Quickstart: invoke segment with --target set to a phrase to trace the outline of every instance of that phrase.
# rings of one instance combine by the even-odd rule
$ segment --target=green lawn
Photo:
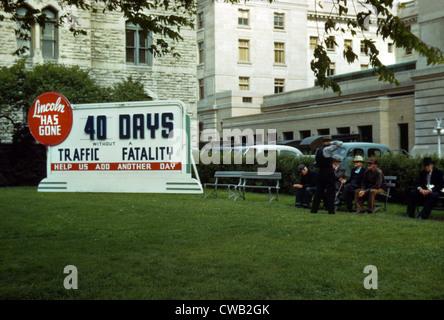
[[[0,219],[1,231],[0,254],[0,299],[9,299],[273,299],[444,299],[444,212],[433,212],[431,220],[422,221],[405,218],[405,206],[391,204],[387,213],[363,214],[340,212],[331,216],[322,210],[315,216],[305,209],[295,209],[293,196],[282,195],[278,202],[269,203],[267,194],[247,193],[247,199],[234,202],[226,198],[227,193],[221,192],[220,196],[203,199],[203,195],[73,193],[38,193],[34,187],[0,188]],[[66,276],[63,272],[66,265],[75,265],[78,271],[78,290],[68,290],[62,285]],[[363,271],[368,264],[376,266],[378,273],[378,290],[366,290],[363,285],[366,275]]]

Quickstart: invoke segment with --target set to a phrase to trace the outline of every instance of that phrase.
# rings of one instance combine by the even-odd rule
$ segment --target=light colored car
[[[300,150],[296,148],[291,146],[277,145],[254,145],[250,146],[223,147],[217,147],[211,148],[212,153],[213,152],[223,153],[225,155],[228,153],[239,157],[246,156],[248,159],[248,156],[253,157],[250,159],[254,159],[258,155],[267,157],[269,151],[276,151],[278,156],[281,155],[289,155],[295,157],[306,156]],[[193,150],[193,156],[197,164],[199,158],[199,154],[200,150]]]
[[[272,151],[276,151],[278,156],[284,155],[288,155],[292,156],[297,157],[303,156],[303,154],[300,150],[296,148],[291,146],[279,145],[251,145],[253,146],[234,147],[234,152],[242,152],[243,156],[253,152],[257,156],[258,154],[266,156],[268,152]]]
[[[374,157],[382,157],[389,154],[393,155],[392,149],[387,146],[382,144],[361,142],[346,142],[332,154],[336,155],[340,155],[343,160],[341,164],[346,170],[346,174],[349,175],[351,170],[350,167],[350,163],[352,163],[355,156],[359,155],[366,159]]]

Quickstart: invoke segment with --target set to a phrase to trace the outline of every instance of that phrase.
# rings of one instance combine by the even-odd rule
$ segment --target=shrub
[[[27,113],[33,102],[38,96],[45,92],[54,91],[64,95],[72,104],[146,100],[151,100],[145,92],[142,83],[129,79],[115,84],[111,87],[105,88],[99,85],[90,75],[88,70],[84,70],[77,66],[68,66],[47,62],[41,65],[37,65],[30,69],[26,67],[24,59],[19,59],[12,67],[0,67],[0,118],[7,118],[12,124],[14,129],[13,136],[13,146],[0,145],[0,186],[35,185],[46,175],[46,155],[44,146],[35,146],[35,141],[26,125],[16,120],[15,114]]]
[[[378,167],[383,171],[384,175],[389,176],[397,176],[396,187],[391,191],[392,197],[392,201],[400,203],[407,203],[407,192],[416,185],[419,173],[423,168],[422,164],[424,157],[430,157],[429,155],[412,157],[409,157],[405,155],[389,155],[378,159],[379,163]],[[438,159],[435,155],[431,158],[436,162],[435,167],[442,169],[444,169],[444,159]]]
[[[410,157],[403,155],[388,155],[378,159],[379,167],[386,176],[397,176],[396,187],[391,189],[391,202],[407,203],[407,192],[416,185],[419,173],[423,168],[422,164],[424,156]],[[276,172],[282,172],[281,188],[279,192],[289,194],[294,194],[293,184],[300,181],[300,176],[297,172],[297,167],[301,164],[316,170],[314,166],[314,158],[307,156],[297,158],[286,155],[277,157]],[[242,164],[235,165],[233,161],[229,164],[223,164],[222,161],[218,164],[209,164],[207,165],[200,163],[197,166],[199,174],[202,184],[214,181],[214,175],[215,171],[255,171],[258,167],[257,163],[251,165],[247,165],[244,157]],[[436,162],[435,166],[444,170],[444,159],[438,159],[435,155],[431,158]]]
[[[299,182],[301,176],[297,174],[297,168],[301,163],[309,167],[313,168],[314,159],[312,157],[306,156],[296,158],[289,155],[284,155],[276,157],[276,167],[275,172],[282,172],[282,179],[280,183],[280,192],[290,194],[294,194],[293,184]],[[223,155],[221,155],[220,165],[212,163],[208,164],[203,164],[201,160],[197,166],[200,179],[202,184],[214,181],[214,173],[217,171],[255,171],[260,167],[264,167],[267,165],[259,165],[256,160],[254,164],[247,164],[244,156],[241,164],[234,164],[234,159],[232,156],[229,164],[223,164]],[[232,181],[233,183],[238,181]],[[255,183],[261,183],[260,181]]]

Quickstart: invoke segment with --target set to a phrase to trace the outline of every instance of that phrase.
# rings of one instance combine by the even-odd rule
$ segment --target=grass
[[[282,195],[278,202],[269,203],[266,194],[247,193],[247,200],[234,201],[226,199],[227,193],[221,192],[220,196],[203,199],[203,195],[154,194],[54,193],[38,193],[34,187],[0,188],[0,236],[0,299],[147,299],[151,300],[186,299],[206,300],[233,299],[264,299],[287,300],[310,299],[444,299],[444,212],[433,212],[431,220],[421,221],[405,218],[405,206],[390,204],[387,212],[372,215],[340,212],[329,216],[324,210],[313,216],[307,209],[295,209],[293,196]],[[363,271],[366,265],[375,265],[378,271],[378,290],[365,290],[363,283],[366,275]],[[78,268],[78,290],[66,290],[62,284],[66,276],[63,271],[68,264]]]

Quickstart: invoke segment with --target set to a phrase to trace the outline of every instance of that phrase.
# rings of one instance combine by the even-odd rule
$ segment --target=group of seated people
[[[364,160],[362,156],[356,155],[353,161],[354,167],[351,171],[350,177],[346,180],[346,170],[340,164],[342,160],[340,156],[333,156],[333,166],[336,178],[335,185],[336,189],[335,200],[335,206],[338,207],[345,203],[348,212],[353,212],[353,203],[355,203],[355,213],[362,213],[367,212],[371,214],[374,210],[375,198],[377,194],[386,192],[387,188],[383,172],[378,167],[378,160],[374,158],[367,160],[367,168],[363,168]],[[440,195],[444,195],[441,191],[444,187],[444,180],[442,171],[434,167],[435,163],[431,158],[426,157],[423,161],[423,165],[424,169],[420,172],[416,187],[410,190],[408,195],[407,214],[410,217],[415,217],[415,211],[418,205],[422,204],[423,208],[418,214],[417,219],[427,219],[438,200]],[[292,186],[296,189],[296,198],[295,207],[309,208],[312,197],[316,190],[317,178],[317,172],[302,164],[298,166],[298,173],[301,175],[299,183]],[[365,211],[364,207],[364,202],[367,198],[367,206]]]

